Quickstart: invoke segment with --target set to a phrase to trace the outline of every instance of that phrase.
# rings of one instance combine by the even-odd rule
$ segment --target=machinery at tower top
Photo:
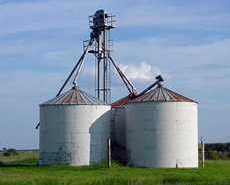
[[[95,84],[96,88],[95,89],[97,98],[108,104],[111,100],[111,93],[110,62],[109,58],[111,50],[112,42],[110,38],[110,30],[114,28],[114,22],[113,17],[115,17],[104,12],[104,10],[98,10],[94,15],[89,17],[89,23],[90,27],[92,30],[91,35],[90,37],[95,40],[93,48],[89,52],[94,54],[95,55],[96,63],[96,69]]]
[[[84,62],[84,59],[87,53],[92,53],[95,57],[95,66],[96,70],[95,77],[95,85],[96,97],[100,100],[107,104],[111,104],[111,68],[110,70],[111,64],[115,67],[115,69],[118,73],[128,90],[130,94],[134,94],[135,90],[131,82],[127,78],[121,70],[116,64],[111,54],[112,46],[112,42],[110,37],[110,33],[111,29],[115,28],[114,25],[115,21],[114,16],[107,13],[103,10],[99,10],[95,12],[95,14],[89,17],[89,26],[92,31],[91,31],[90,35],[90,39],[83,42],[83,52],[78,61],[61,87],[56,96],[59,96],[72,77],[73,79],[72,84],[75,85],[78,78]]]

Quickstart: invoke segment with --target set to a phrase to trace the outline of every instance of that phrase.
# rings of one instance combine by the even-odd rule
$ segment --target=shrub
[[[221,158],[220,154],[216,151],[209,151],[209,156],[211,160],[217,160],[221,159]]]
[[[11,148],[9,149],[4,149],[3,152],[3,156],[7,156],[16,155],[18,154],[16,150],[16,149]]]

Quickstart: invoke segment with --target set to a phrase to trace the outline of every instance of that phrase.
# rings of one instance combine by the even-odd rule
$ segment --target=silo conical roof
[[[100,101],[96,98],[82,90],[77,86],[74,86],[74,87],[62,94],[48,101],[41,104],[42,105],[50,105],[69,104],[86,105],[92,105],[105,104],[101,101]]]
[[[162,86],[163,85],[158,85],[157,87],[151,90],[143,95],[133,99],[133,100],[130,101],[130,103],[134,103],[149,102],[193,102],[197,103],[195,101],[182,95],[175,92]]]
[[[128,104],[136,95],[136,93],[132,93],[124,97],[119,99],[119,100],[116,101],[111,104],[112,108],[116,108],[121,107],[124,105]]]
[[[115,108],[120,107],[128,103],[131,99],[129,95],[127,96],[126,96],[112,103],[112,108]]]

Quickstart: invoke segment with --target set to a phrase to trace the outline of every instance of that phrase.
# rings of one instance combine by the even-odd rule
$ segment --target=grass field
[[[127,167],[116,165],[114,164],[112,168],[108,169],[102,166],[86,167],[52,166],[54,167],[40,167],[36,166],[37,160],[37,154],[34,152],[20,152],[19,155],[7,157],[0,156],[0,185],[76,185],[115,185],[156,185],[165,184],[169,185],[173,184],[184,185],[230,185],[230,161],[208,161],[205,169],[158,169],[136,168]]]

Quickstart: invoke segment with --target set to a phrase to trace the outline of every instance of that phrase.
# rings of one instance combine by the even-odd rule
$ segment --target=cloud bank
[[[128,0],[104,1],[80,1],[70,0],[66,1],[48,0],[27,0],[19,1],[14,0],[10,1],[0,1],[0,73],[0,82],[2,86],[0,93],[0,113],[2,117],[0,127],[0,146],[12,146],[20,148],[38,148],[38,139],[37,134],[34,130],[34,124],[39,119],[38,104],[54,96],[72,68],[82,51],[82,41],[89,38],[89,31],[87,17],[95,12],[98,8],[103,8],[116,15],[117,27],[112,33],[114,40],[114,49],[113,56],[128,77],[138,89],[142,89],[154,80],[155,75],[162,74],[166,81],[164,85],[199,101],[199,134],[206,137],[208,141],[230,141],[228,130],[230,129],[228,121],[230,81],[230,68],[228,59],[230,58],[230,2],[226,0],[218,1],[164,1],[152,1],[148,0],[138,1]],[[95,60],[88,56],[85,69],[82,74],[80,85],[86,90],[94,93],[93,69]],[[126,88],[115,77],[112,88],[114,100],[127,94]]]

